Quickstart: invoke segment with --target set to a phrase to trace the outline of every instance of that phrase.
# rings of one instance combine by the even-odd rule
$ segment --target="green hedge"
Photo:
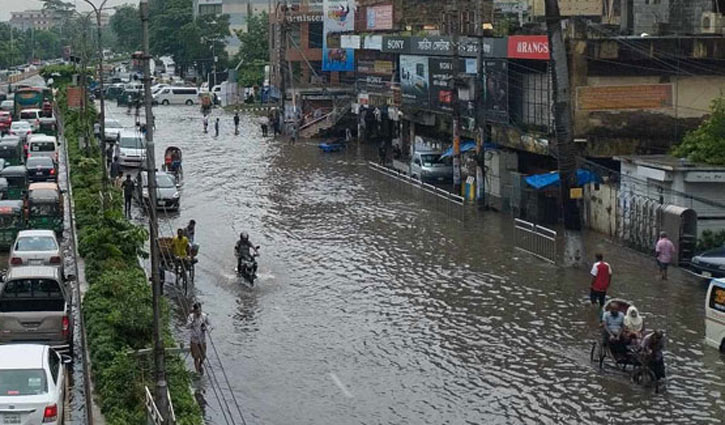
[[[85,274],[89,287],[82,304],[82,313],[84,317],[96,391],[102,411],[108,423],[114,425],[146,424],[143,386],[154,387],[152,355],[142,358],[127,354],[131,351],[152,347],[152,295],[151,288],[137,262],[137,256],[146,256],[143,247],[148,238],[146,230],[131,223],[122,216],[122,195],[119,189],[110,186],[104,193],[101,183],[102,167],[99,146],[93,146],[89,152],[81,152],[78,143],[78,135],[89,134],[96,112],[90,109],[84,117],[77,111],[66,109],[65,90],[60,88],[58,98],[69,156],[76,224],[78,229],[78,248],[85,261]],[[180,356],[167,356],[167,376],[178,425],[196,425],[202,423],[201,411],[190,390],[190,376]],[[174,346],[169,325],[169,309],[164,301],[163,312],[165,340],[167,346]]]

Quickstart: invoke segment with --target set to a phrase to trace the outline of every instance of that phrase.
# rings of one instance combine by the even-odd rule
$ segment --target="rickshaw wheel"
[[[654,373],[650,368],[646,367],[639,367],[633,372],[632,377],[633,382],[639,385],[645,386],[655,382],[655,390],[658,391],[657,379]]]
[[[595,352],[597,347],[597,343],[596,341],[592,343],[592,345],[590,355],[590,361],[594,362],[595,358]]]

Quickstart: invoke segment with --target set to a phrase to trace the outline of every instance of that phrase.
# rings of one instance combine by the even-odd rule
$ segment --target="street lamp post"
[[[97,7],[89,0],[84,0],[84,2],[91,6],[96,16],[98,47],[98,67],[100,95],[100,117],[99,121],[100,126],[101,150],[103,175],[102,180],[103,189],[107,189],[108,179],[108,175],[106,167],[107,162],[105,144],[105,112],[104,89],[103,64],[103,50],[101,40],[101,13],[107,1],[108,0],[103,0],[101,4]]]

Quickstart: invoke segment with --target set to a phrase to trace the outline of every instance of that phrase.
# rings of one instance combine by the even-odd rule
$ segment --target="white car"
[[[143,134],[134,130],[122,130],[119,135],[118,152],[119,161],[122,166],[131,167],[144,167],[146,160],[146,149],[145,140]]]
[[[70,362],[70,357],[61,357],[57,352],[47,345],[30,344],[10,344],[0,346],[0,400],[0,417],[3,424],[44,425],[58,425],[63,422],[67,375],[65,364]]]
[[[40,119],[42,115],[42,110],[38,109],[25,109],[20,111],[20,120],[28,122],[30,124],[33,131],[38,131],[40,127]]]
[[[116,142],[118,139],[118,137],[123,128],[119,121],[112,119],[106,118],[104,121],[104,141]]]
[[[15,135],[21,138],[24,142],[28,136],[32,134],[32,130],[30,124],[25,121],[15,121],[11,123],[10,130],[10,135]]]
[[[11,249],[8,262],[10,267],[31,266],[38,266],[42,265],[53,266],[63,269],[63,258],[60,246],[56,238],[55,233],[51,230],[24,230],[19,232]]]
[[[14,100],[10,99],[0,102],[0,110],[7,111],[13,111],[14,107]]]

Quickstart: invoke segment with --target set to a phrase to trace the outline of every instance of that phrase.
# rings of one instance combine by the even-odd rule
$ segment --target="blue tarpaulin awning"
[[[559,184],[560,177],[558,171],[548,173],[533,175],[525,177],[526,183],[538,190],[546,188],[550,186],[554,186]],[[579,187],[589,183],[597,183],[601,182],[600,177],[596,174],[589,170],[582,169],[578,169],[576,173],[577,175],[577,183]]]
[[[468,140],[470,141],[465,141],[460,144],[460,152],[463,153],[468,151],[476,149],[476,145],[475,141],[472,141]],[[442,154],[440,158],[442,159],[453,155],[453,147],[450,147]]]

